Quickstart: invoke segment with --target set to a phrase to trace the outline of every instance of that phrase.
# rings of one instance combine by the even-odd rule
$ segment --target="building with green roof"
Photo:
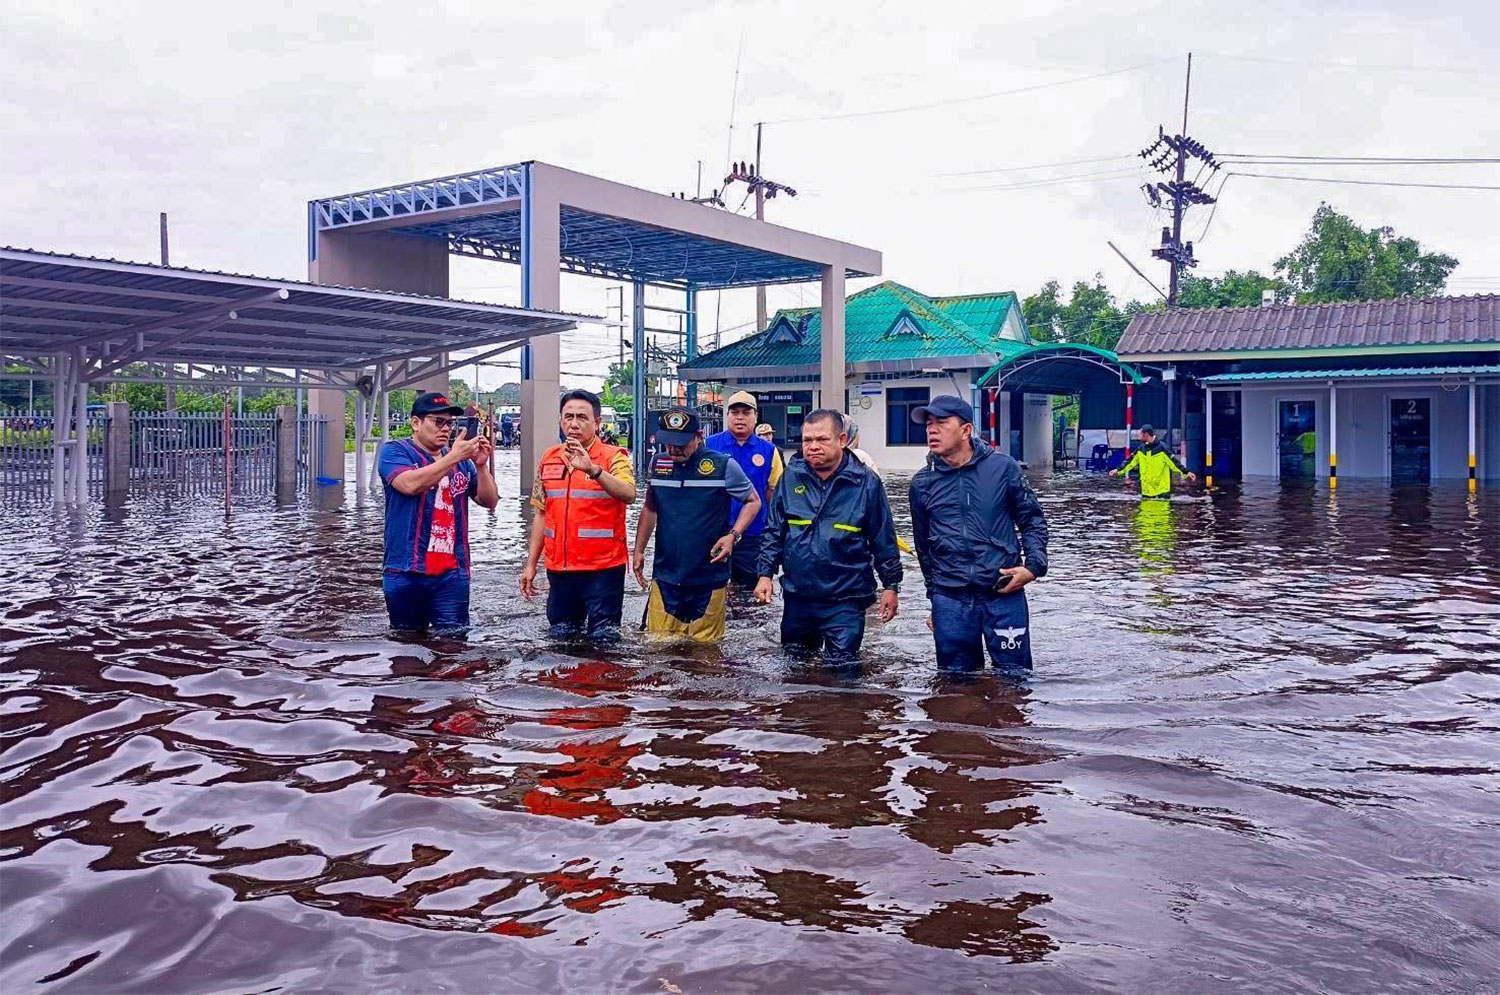
[[[788,445],[800,442],[802,416],[819,406],[843,407],[860,424],[860,446],[884,468],[917,469],[927,455],[924,432],[910,420],[910,410],[941,394],[956,394],[975,403],[977,420],[985,437],[1002,439],[1003,447],[1034,465],[1049,465],[1051,459],[1050,396],[983,392],[976,389],[979,378],[996,364],[1027,352],[1032,346],[1017,296],[1010,291],[954,296],[929,296],[890,280],[850,295],[845,302],[846,398],[819,399],[821,319],[819,307],[779,309],[764,330],[700,356],[679,368],[685,380],[724,383],[724,391],[749,390],[760,400],[760,420],[773,425],[778,443]]]

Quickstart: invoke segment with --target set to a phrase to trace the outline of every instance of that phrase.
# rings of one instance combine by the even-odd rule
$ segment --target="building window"
[[[887,446],[926,445],[925,429],[912,421],[912,411],[930,401],[930,387],[893,387],[886,390]]]

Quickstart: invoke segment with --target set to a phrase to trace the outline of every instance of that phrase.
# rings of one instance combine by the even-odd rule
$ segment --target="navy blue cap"
[[[662,413],[656,435],[657,440],[663,444],[674,446],[686,446],[700,431],[700,423],[698,417],[686,407],[676,406]]]
[[[445,394],[438,392],[429,392],[418,395],[414,400],[411,411],[412,417],[422,417],[435,414],[443,414],[460,415],[465,412],[462,406],[451,403]]]
[[[951,395],[941,395],[931,400],[927,405],[914,409],[911,416],[913,421],[919,424],[924,424],[931,418],[958,417],[968,424],[973,422],[974,414],[972,406],[960,397]]]

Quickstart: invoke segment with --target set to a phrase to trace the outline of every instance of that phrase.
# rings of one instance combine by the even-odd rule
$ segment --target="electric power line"
[[[1027,171],[1035,169],[1053,168],[1122,160],[1133,160],[1137,157],[1133,154],[1103,156],[1036,164],[999,167],[933,174],[940,177],[953,177]]]
[[[1159,59],[1126,67],[1069,79],[959,97],[946,98],[923,103],[890,108],[821,115],[811,115],[765,120],[763,124],[790,124],[840,120],[896,114],[976,102],[997,98],[1081,83],[1142,70],[1160,64],[1166,60]]]
[[[1230,175],[1290,181],[1311,182],[1319,182],[1343,184],[1436,189],[1449,189],[1479,191],[1493,191],[1500,190],[1500,185],[1486,185],[1431,183],[1383,180],[1364,180],[1348,178],[1303,176],[1282,174],[1271,174],[1233,171]]]

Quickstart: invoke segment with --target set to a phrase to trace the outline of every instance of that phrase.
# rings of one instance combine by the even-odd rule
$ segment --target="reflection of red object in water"
[[[620,691],[628,687],[636,672],[631,668],[600,660],[584,660],[570,667],[561,668],[537,677],[539,683],[590,698],[602,691]]]
[[[459,772],[454,768],[446,765],[433,756],[420,753],[406,765],[411,774],[409,785],[453,785],[459,780]]]
[[[574,758],[574,762],[555,767],[551,774],[538,779],[538,787],[527,793],[523,800],[527,810],[535,814],[574,819],[593,818],[607,823],[622,818],[622,813],[611,803],[599,796],[608,789],[633,783],[626,768],[631,759],[641,752],[641,746],[622,747],[623,736],[605,740],[559,744],[558,750]]]
[[[537,937],[549,934],[551,931],[540,925],[524,923],[516,920],[508,920],[499,923],[489,929],[490,932],[503,935],[522,937]]]
[[[477,713],[464,709],[436,721],[432,725],[433,730],[468,736],[476,735],[482,729],[482,719]]]
[[[614,728],[624,723],[632,711],[629,707],[621,705],[600,705],[584,707],[555,709],[543,722],[548,725],[584,729]]]
[[[585,874],[575,874],[561,871],[542,877],[541,884],[544,891],[553,896],[577,893],[587,893],[564,899],[563,904],[575,910],[588,913],[596,912],[610,902],[628,897],[628,893],[613,887],[619,882],[611,877],[596,878]]]
[[[527,810],[533,814],[552,816],[569,819],[595,818],[602,822],[611,822],[621,817],[619,811],[610,803],[604,800],[592,801],[575,800],[559,795],[534,789],[526,794],[523,801]]]

